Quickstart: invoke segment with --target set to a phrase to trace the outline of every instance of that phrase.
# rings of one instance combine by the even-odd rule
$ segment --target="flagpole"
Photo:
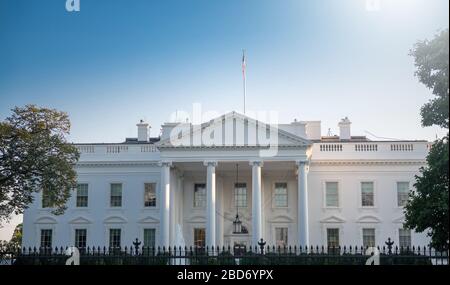
[[[245,53],[245,49],[243,49],[242,67],[243,77],[243,86],[244,104],[244,116],[246,113],[246,62]]]

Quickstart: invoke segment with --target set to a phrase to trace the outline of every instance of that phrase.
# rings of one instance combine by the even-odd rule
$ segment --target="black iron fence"
[[[104,247],[88,247],[79,249],[79,264],[84,265],[361,265],[370,264],[393,265],[448,265],[448,251],[438,251],[429,247],[406,247],[402,248],[392,245],[373,248],[358,246],[343,246],[335,247],[313,246],[305,247],[289,246],[283,247],[267,246],[262,242],[260,246],[252,247],[146,247],[137,244],[127,247],[110,248]],[[0,264],[21,265],[65,265],[71,256],[70,248],[56,247],[58,248],[0,248]]]

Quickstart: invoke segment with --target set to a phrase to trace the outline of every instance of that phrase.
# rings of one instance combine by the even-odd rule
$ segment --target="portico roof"
[[[268,124],[245,115],[233,111],[201,124],[202,125],[180,124],[178,129],[174,130],[171,134],[170,138],[160,141],[156,145],[159,149],[176,148],[206,148],[266,148],[273,146],[288,148],[290,147],[299,148],[306,148],[313,144],[310,140],[303,138],[279,128],[274,124]],[[239,131],[244,132],[244,137],[237,136]],[[265,136],[257,133],[262,131],[266,131]],[[213,138],[217,133],[219,138]],[[252,136],[257,137],[254,141]],[[230,131],[230,133],[225,132]]]

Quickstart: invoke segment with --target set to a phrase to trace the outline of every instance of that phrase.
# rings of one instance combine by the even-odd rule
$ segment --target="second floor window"
[[[409,194],[409,182],[397,182],[397,196],[398,206],[401,207],[405,206],[408,200]]]
[[[156,184],[154,183],[145,183],[144,204],[144,206],[147,207],[155,207],[156,205]]]
[[[201,208],[206,206],[206,185],[204,184],[195,184],[194,189],[194,207],[197,208]]]
[[[275,194],[274,192],[275,207],[287,207],[288,205],[288,198],[287,183],[275,183]]]
[[[235,206],[238,207],[247,207],[247,190],[246,183],[235,183]]]
[[[50,194],[49,195],[49,190],[45,189],[42,189],[42,208],[52,208],[53,206]]]
[[[374,183],[372,182],[362,182],[361,185],[361,205],[364,207],[373,207],[374,205]]]
[[[79,184],[77,185],[76,202],[76,207],[88,207],[88,184]]]
[[[325,206],[328,207],[338,207],[339,205],[338,182],[326,182],[325,196]]]
[[[113,183],[112,185],[111,183],[110,196],[110,206],[113,207],[121,207],[122,205],[122,184],[118,183]]]

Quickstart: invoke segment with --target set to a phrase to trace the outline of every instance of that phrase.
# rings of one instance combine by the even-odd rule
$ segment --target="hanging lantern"
[[[233,230],[234,228],[233,234],[241,234],[242,232],[242,223],[239,218],[239,216],[240,215],[236,214],[236,217],[234,221],[233,222]]]

